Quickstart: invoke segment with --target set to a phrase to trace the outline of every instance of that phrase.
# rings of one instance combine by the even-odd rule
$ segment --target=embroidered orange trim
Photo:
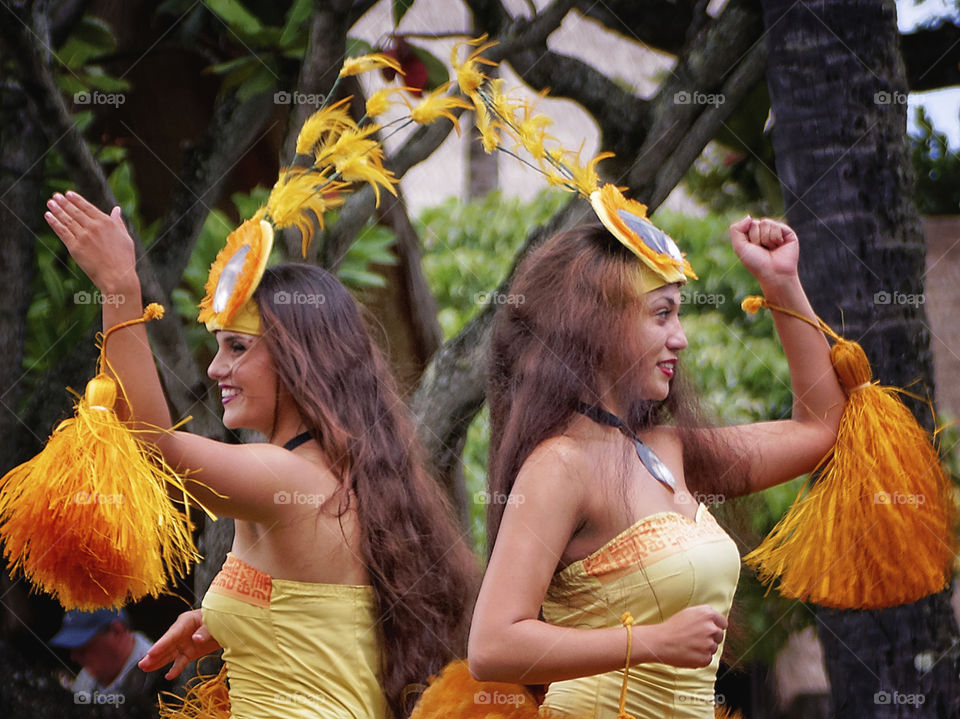
[[[269,575],[247,564],[232,554],[228,554],[222,568],[213,581],[210,587],[211,591],[239,600],[251,605],[264,608],[269,607],[272,593],[272,579]]]
[[[726,539],[727,535],[710,514],[705,512],[702,521],[696,522],[675,512],[654,515],[639,522],[596,552],[583,560],[583,569],[588,576],[597,577],[634,567],[639,563],[649,566],[679,551],[698,545]]]

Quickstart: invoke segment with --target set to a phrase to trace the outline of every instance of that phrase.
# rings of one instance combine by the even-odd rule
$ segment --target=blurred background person
[[[137,667],[137,663],[148,651],[152,643],[143,633],[132,631],[126,614],[123,610],[100,609],[90,612],[75,610],[66,613],[60,631],[48,642],[53,646],[69,650],[71,660],[82,667],[70,687],[77,701],[79,696],[82,703],[124,703],[128,700],[139,697],[154,699],[158,691],[168,688],[160,672],[145,673]],[[119,701],[96,700],[98,695],[115,699],[122,695],[123,699]]]

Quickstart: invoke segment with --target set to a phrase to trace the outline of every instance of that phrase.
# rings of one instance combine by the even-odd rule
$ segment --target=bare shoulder
[[[579,477],[584,471],[592,465],[592,455],[585,443],[575,438],[564,435],[560,435],[549,438],[538,445],[524,463],[521,472],[528,469],[532,469],[549,472],[551,476],[562,478]]]
[[[552,495],[558,500],[563,497],[575,504],[580,504],[584,498],[589,480],[595,473],[595,458],[585,444],[577,439],[562,435],[550,438],[538,445],[524,462],[519,472],[514,486],[515,490],[547,496]]]

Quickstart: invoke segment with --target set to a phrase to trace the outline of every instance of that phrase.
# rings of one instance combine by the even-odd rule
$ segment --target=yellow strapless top
[[[380,648],[376,628],[375,597],[371,586],[311,583],[274,579],[230,554],[203,600],[203,620],[215,639],[224,647],[223,657],[229,676],[231,712],[234,719],[314,719],[319,716],[335,719],[388,719],[391,715],[378,680]]]
[[[589,556],[566,567],[553,578],[542,607],[545,620],[556,625],[584,628],[621,626],[621,615],[629,611],[637,624],[659,623],[688,606],[708,604],[724,615],[729,613],[739,576],[740,564],[737,546],[701,503],[693,520],[674,511],[657,513],[640,520]],[[626,711],[638,719],[714,719],[714,683],[722,649],[722,645],[707,668],[685,669],[654,662],[630,667]],[[542,711],[551,716],[616,718],[624,671],[622,670],[550,684]]]

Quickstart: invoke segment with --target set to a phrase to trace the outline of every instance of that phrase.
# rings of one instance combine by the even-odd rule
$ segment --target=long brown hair
[[[414,696],[407,686],[421,684],[451,659],[463,656],[476,583],[476,563],[457,529],[452,511],[437,483],[427,475],[413,425],[380,352],[369,336],[354,299],[332,275],[316,266],[285,264],[267,269],[254,296],[266,331],[262,333],[282,383],[294,400],[302,418],[342,484],[344,497],[353,497],[361,534],[361,553],[376,596],[381,653],[381,685],[396,718],[407,717]]]
[[[491,421],[489,480],[491,496],[508,496],[523,463],[541,442],[563,433],[580,403],[599,403],[601,373],[607,373],[618,356],[637,301],[642,300],[639,281],[640,261],[600,225],[587,225],[556,235],[529,253],[519,265],[505,302],[499,306],[493,329],[488,396]],[[685,475],[690,488],[700,492],[715,491],[719,477],[730,496],[742,492],[742,480],[719,468],[732,454],[695,427],[704,425],[701,411],[679,372],[664,402],[633,401],[624,420],[635,431],[667,421],[682,428]],[[488,505],[487,526],[488,551],[492,551],[506,504],[493,502]]]

